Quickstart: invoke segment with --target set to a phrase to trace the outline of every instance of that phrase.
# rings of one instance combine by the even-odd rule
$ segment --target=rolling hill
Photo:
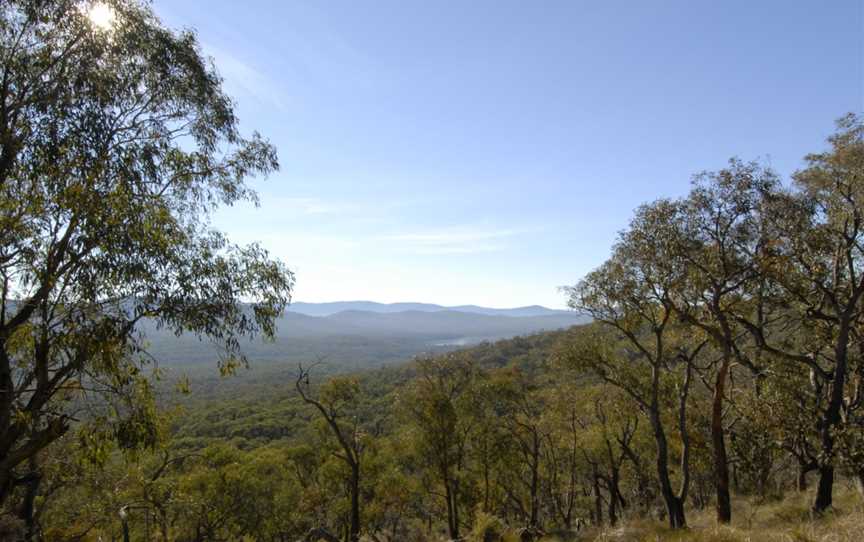
[[[287,311],[312,316],[327,316],[346,311],[359,311],[381,313],[396,313],[409,311],[422,312],[444,312],[449,311],[496,316],[524,317],[574,314],[569,311],[551,309],[537,305],[513,308],[491,308],[474,305],[447,306],[425,303],[395,303],[387,304],[368,301],[341,301],[321,303],[293,302]]]
[[[332,365],[353,369],[380,366],[404,360],[421,353],[438,352],[481,342],[565,328],[586,322],[586,318],[571,312],[559,311],[531,316],[494,315],[441,309],[437,310],[370,311],[358,310],[344,310],[324,316],[314,316],[288,311],[279,319],[277,338],[272,342],[257,340],[248,342],[243,349],[252,362],[295,362],[326,357]],[[161,364],[168,366],[188,366],[215,362],[219,353],[216,347],[191,335],[177,336],[149,325],[143,330],[150,344],[149,351]]]

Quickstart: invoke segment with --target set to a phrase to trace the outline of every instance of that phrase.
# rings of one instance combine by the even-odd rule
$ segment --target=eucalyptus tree
[[[359,413],[360,386],[357,379],[349,377],[333,377],[323,384],[316,398],[310,389],[309,376],[309,368],[305,369],[300,366],[295,384],[295,388],[304,402],[314,407],[327,425],[329,431],[338,443],[338,451],[333,452],[349,469],[348,484],[350,501],[349,526],[347,540],[351,542],[360,541],[361,523],[360,513],[361,469],[363,456],[369,441],[368,434],[363,430]]]
[[[577,402],[572,398],[580,389],[568,382],[564,385],[554,386],[551,391],[553,396],[546,414],[551,426],[546,436],[547,443],[545,447],[545,474],[550,514],[557,523],[569,531],[579,519],[579,499],[582,493],[581,474],[583,464],[580,449],[582,429],[577,416]]]
[[[679,324],[673,317],[673,304],[671,298],[683,279],[681,267],[657,257],[675,235],[669,225],[674,223],[681,211],[675,201],[659,200],[653,204],[640,207],[627,230],[622,233],[610,259],[575,286],[567,288],[570,307],[588,314],[607,332],[592,330],[563,351],[563,359],[592,370],[608,383],[616,386],[627,392],[646,414],[650,422],[656,446],[656,465],[660,490],[666,504],[672,528],[686,527],[684,506],[690,483],[690,433],[687,423],[688,398],[691,390],[694,361],[707,343],[702,336]],[[667,406],[673,410],[681,445],[680,468],[681,475],[678,489],[673,489],[669,463],[668,427],[663,413]]]
[[[153,441],[155,435],[149,389],[140,369],[148,359],[139,326],[144,319],[178,333],[191,332],[223,346],[222,364],[228,368],[242,360],[241,337],[275,332],[274,322],[289,299],[293,280],[289,271],[258,246],[235,246],[209,225],[208,216],[217,206],[257,200],[245,181],[251,175],[272,173],[278,166],[275,148],[258,135],[241,136],[231,99],[223,93],[218,72],[203,55],[192,31],[175,32],[164,27],[147,4],[131,0],[114,0],[100,7],[114,15],[110,25],[96,24],[88,14],[89,4],[76,0],[8,0],[0,6],[0,330],[0,504],[8,498],[30,459],[68,431],[75,417],[103,423],[90,434],[118,439],[124,447]],[[87,403],[97,410],[87,413],[76,410]]]
[[[864,123],[859,116],[850,115],[838,121],[838,130],[829,140],[830,150],[806,156],[807,167],[794,175],[794,190],[772,196],[770,225],[772,241],[762,261],[762,271],[774,290],[773,295],[766,298],[766,306],[774,305],[776,312],[783,316],[783,333],[776,332],[778,325],[767,326],[746,317],[738,321],[748,329],[761,348],[771,354],[796,363],[811,373],[811,385],[817,398],[818,465],[819,482],[813,507],[817,513],[831,507],[837,455],[836,438],[849,414],[861,406],[861,393],[848,393],[850,370],[861,365],[857,357],[862,345],[860,327],[864,289]]]
[[[506,435],[501,444],[512,450],[515,461],[506,469],[516,482],[508,490],[511,500],[517,507],[525,523],[524,539],[532,539],[542,535],[542,507],[541,478],[545,449],[550,431],[542,415],[548,406],[541,396],[536,382],[529,376],[514,368],[495,371],[489,378],[490,387],[487,391],[491,396],[493,410]]]
[[[489,514],[500,514],[507,491],[505,480],[510,471],[509,462],[513,455],[506,444],[509,436],[507,429],[500,421],[500,399],[497,395],[497,384],[487,379],[480,383],[476,394],[477,400],[471,415],[473,425],[477,428],[469,434],[472,465],[478,482],[481,495],[481,512]]]
[[[683,269],[683,280],[676,283],[669,298],[678,318],[706,333],[719,355],[704,368],[709,374],[705,381],[712,393],[710,424],[713,454],[717,522],[728,523],[731,519],[731,503],[729,483],[729,464],[726,448],[724,422],[724,409],[728,383],[734,362],[757,374],[764,370],[758,367],[746,345],[746,332],[736,321],[736,315],[750,313],[753,309],[751,293],[762,281],[759,263],[767,240],[763,228],[765,199],[776,190],[778,179],[772,171],[757,164],[731,160],[728,169],[696,175],[692,191],[678,203],[680,213],[664,215],[670,220],[662,229],[671,233],[669,241],[658,246],[655,257]]]
[[[792,241],[800,248],[793,253],[797,269],[806,270],[807,289],[802,292],[794,282],[792,288],[799,296],[805,293],[807,317],[829,326],[833,342],[827,370],[828,382],[827,401],[818,426],[821,444],[819,473],[820,477],[814,508],[819,512],[832,504],[832,488],[834,479],[835,433],[850,410],[859,408],[862,400],[860,390],[847,401],[846,390],[850,368],[850,358],[863,347],[858,325],[862,316],[862,297],[864,293],[864,124],[860,117],[849,115],[838,123],[839,131],[829,139],[831,147],[829,151],[806,156],[808,167],[796,173],[794,179],[810,209],[809,219],[803,224],[806,229],[795,231],[801,237]]]
[[[417,361],[418,375],[400,398],[400,407],[408,423],[408,430],[417,454],[429,470],[430,478],[439,484],[444,492],[435,494],[444,500],[449,539],[459,540],[463,523],[463,494],[469,467],[469,454],[470,438],[475,428],[473,419],[469,414],[476,403],[475,393],[480,373],[470,360],[455,353],[439,358],[425,358]]]
[[[604,385],[583,388],[578,401],[571,408],[572,423],[580,429],[577,442],[578,448],[586,462],[591,465],[593,488],[598,498],[601,482],[607,492],[607,515],[610,526],[616,524],[622,510],[627,508],[629,504],[622,491],[622,472],[625,462],[633,451],[634,438],[639,428],[639,414],[634,411],[632,401],[621,390],[611,389]],[[603,517],[600,509],[601,499],[597,498],[594,514],[598,521]],[[638,478],[643,473],[636,473]]]

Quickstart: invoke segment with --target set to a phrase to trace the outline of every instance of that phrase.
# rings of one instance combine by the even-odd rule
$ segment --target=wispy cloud
[[[218,72],[224,79],[224,84],[229,95],[235,96],[239,94],[251,97],[262,105],[274,107],[283,112],[287,111],[287,99],[283,90],[279,88],[276,82],[250,63],[243,60],[224,50],[208,44],[202,44],[205,53],[213,58]]]
[[[428,255],[467,254],[502,251],[507,248],[507,239],[524,232],[516,230],[472,230],[467,228],[407,233],[382,236],[381,240],[398,244],[404,250],[415,254]]]
[[[343,218],[379,218],[405,205],[405,203],[398,200],[352,201],[305,196],[290,197],[282,196],[269,197],[264,204],[271,211],[281,213],[288,213],[304,215],[339,215]]]
[[[338,203],[331,202],[327,202],[318,198],[304,197],[287,197],[285,198],[279,198],[273,207],[277,207],[282,211],[290,211],[297,212],[308,215],[323,215],[340,213],[346,211],[345,206]]]

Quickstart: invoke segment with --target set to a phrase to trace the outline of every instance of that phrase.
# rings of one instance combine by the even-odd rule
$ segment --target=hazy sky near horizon
[[[155,10],[170,27],[195,27],[205,52],[213,57],[229,93],[236,99],[243,131],[258,130],[278,147],[282,171],[252,183],[262,199],[259,209],[243,206],[219,211],[213,222],[236,242],[259,241],[297,273],[297,301],[371,300],[383,302],[411,301],[503,307],[536,304],[562,308],[565,300],[556,287],[573,283],[607,257],[612,243],[639,203],[686,193],[692,173],[722,167],[731,156],[764,160],[786,177],[801,165],[804,154],[822,149],[837,117],[864,108],[862,1],[591,1],[429,0],[299,1],[155,0]]]

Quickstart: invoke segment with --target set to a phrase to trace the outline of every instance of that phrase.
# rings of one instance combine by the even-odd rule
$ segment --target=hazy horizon
[[[420,299],[446,305],[565,307],[557,286],[572,284],[603,260],[636,206],[656,198],[686,194],[692,173],[723,167],[731,156],[764,160],[786,177],[801,165],[804,154],[821,150],[836,118],[861,107],[861,8],[859,2],[787,2],[659,3],[497,2],[246,2],[240,11],[235,2],[213,1],[203,10],[197,2],[155,0],[155,9],[169,26],[195,28],[205,53],[213,57],[237,106],[244,131],[259,130],[278,147],[282,170],[265,182],[252,182],[261,195],[261,207],[222,210],[213,223],[239,243],[259,241],[297,273],[296,297],[316,303],[355,298],[392,302]]]
[[[365,303],[369,303],[385,305],[417,304],[424,305],[438,305],[446,308],[450,308],[464,306],[477,306],[482,308],[499,309],[506,309],[523,308],[535,306],[556,310],[552,307],[549,307],[540,303],[531,303],[524,305],[480,305],[472,303],[444,304],[433,301],[414,300],[413,299],[389,302],[384,302],[371,299],[339,299],[331,301],[311,301],[304,299],[292,299],[290,306],[298,303],[313,304]]]

